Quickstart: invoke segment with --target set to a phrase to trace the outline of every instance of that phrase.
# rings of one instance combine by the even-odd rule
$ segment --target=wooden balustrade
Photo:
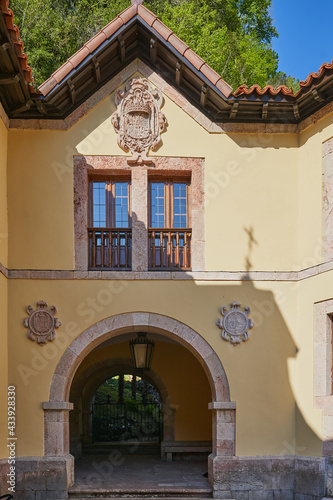
[[[154,229],[149,229],[149,269],[182,269],[187,270],[191,269],[191,229],[163,229],[158,228]]]
[[[107,269],[131,269],[132,230],[127,228],[126,229],[112,228],[88,228],[88,239],[89,243],[88,247],[89,255],[89,268],[94,269],[98,268]]]

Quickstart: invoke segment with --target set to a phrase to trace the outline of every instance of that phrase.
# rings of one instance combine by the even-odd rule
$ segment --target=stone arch
[[[224,370],[220,360],[206,340],[190,327],[173,318],[153,313],[141,312],[126,313],[106,318],[91,326],[80,334],[65,351],[58,363],[51,382],[49,402],[43,403],[44,413],[44,454],[51,456],[63,456],[69,454],[69,410],[73,409],[73,405],[68,401],[71,386],[76,370],[85,357],[96,347],[108,339],[125,333],[142,331],[161,334],[175,341],[186,348],[195,356],[202,366],[208,378],[212,395],[212,401],[208,408],[213,411],[213,455],[234,455],[235,445],[235,403],[230,402],[229,384]]]
[[[80,415],[82,419],[82,443],[86,444],[90,442],[90,409],[93,396],[100,385],[106,380],[120,374],[132,374],[142,378],[142,373],[134,367],[131,359],[125,358],[113,358],[111,365],[109,359],[102,360],[86,368],[80,375],[77,380],[73,381],[71,392],[71,399],[75,409],[79,408],[81,395],[84,388],[86,389],[81,411],[76,410],[70,414],[70,431],[71,451],[74,456],[80,457],[82,452],[81,443],[81,436],[78,432]],[[175,418],[174,411],[170,404],[170,398],[166,387],[161,377],[155,371],[151,370],[145,374],[145,378],[156,388],[160,395],[162,404],[162,409],[164,416],[163,423],[164,439],[172,441],[175,435]]]

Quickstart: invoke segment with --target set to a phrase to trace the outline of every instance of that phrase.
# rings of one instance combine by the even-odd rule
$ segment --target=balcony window
[[[89,268],[94,269],[131,269],[131,245],[132,237],[130,207],[130,182],[128,179],[92,178],[89,184],[89,219],[88,236]]]
[[[175,270],[191,268],[191,238],[189,200],[190,196],[190,183],[186,180],[162,180],[152,180],[149,184],[149,228],[148,232],[149,242],[149,268],[154,269]]]

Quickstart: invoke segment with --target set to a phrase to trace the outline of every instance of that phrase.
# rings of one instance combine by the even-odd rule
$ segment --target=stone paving
[[[90,455],[77,460],[75,466],[75,485],[69,490],[74,493],[102,490],[117,493],[163,492],[175,494],[187,493],[202,496],[211,496],[211,489],[207,479],[204,475],[207,471],[207,460],[201,461],[176,461],[170,462],[162,461],[159,455],[126,455],[110,456],[105,455]]]

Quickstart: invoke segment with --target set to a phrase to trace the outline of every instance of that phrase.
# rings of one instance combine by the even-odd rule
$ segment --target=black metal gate
[[[93,442],[128,441],[137,441],[142,442],[161,441],[162,437],[162,418],[161,405],[156,403],[144,405],[131,403],[131,404],[112,403],[108,404],[92,404],[92,426]]]

